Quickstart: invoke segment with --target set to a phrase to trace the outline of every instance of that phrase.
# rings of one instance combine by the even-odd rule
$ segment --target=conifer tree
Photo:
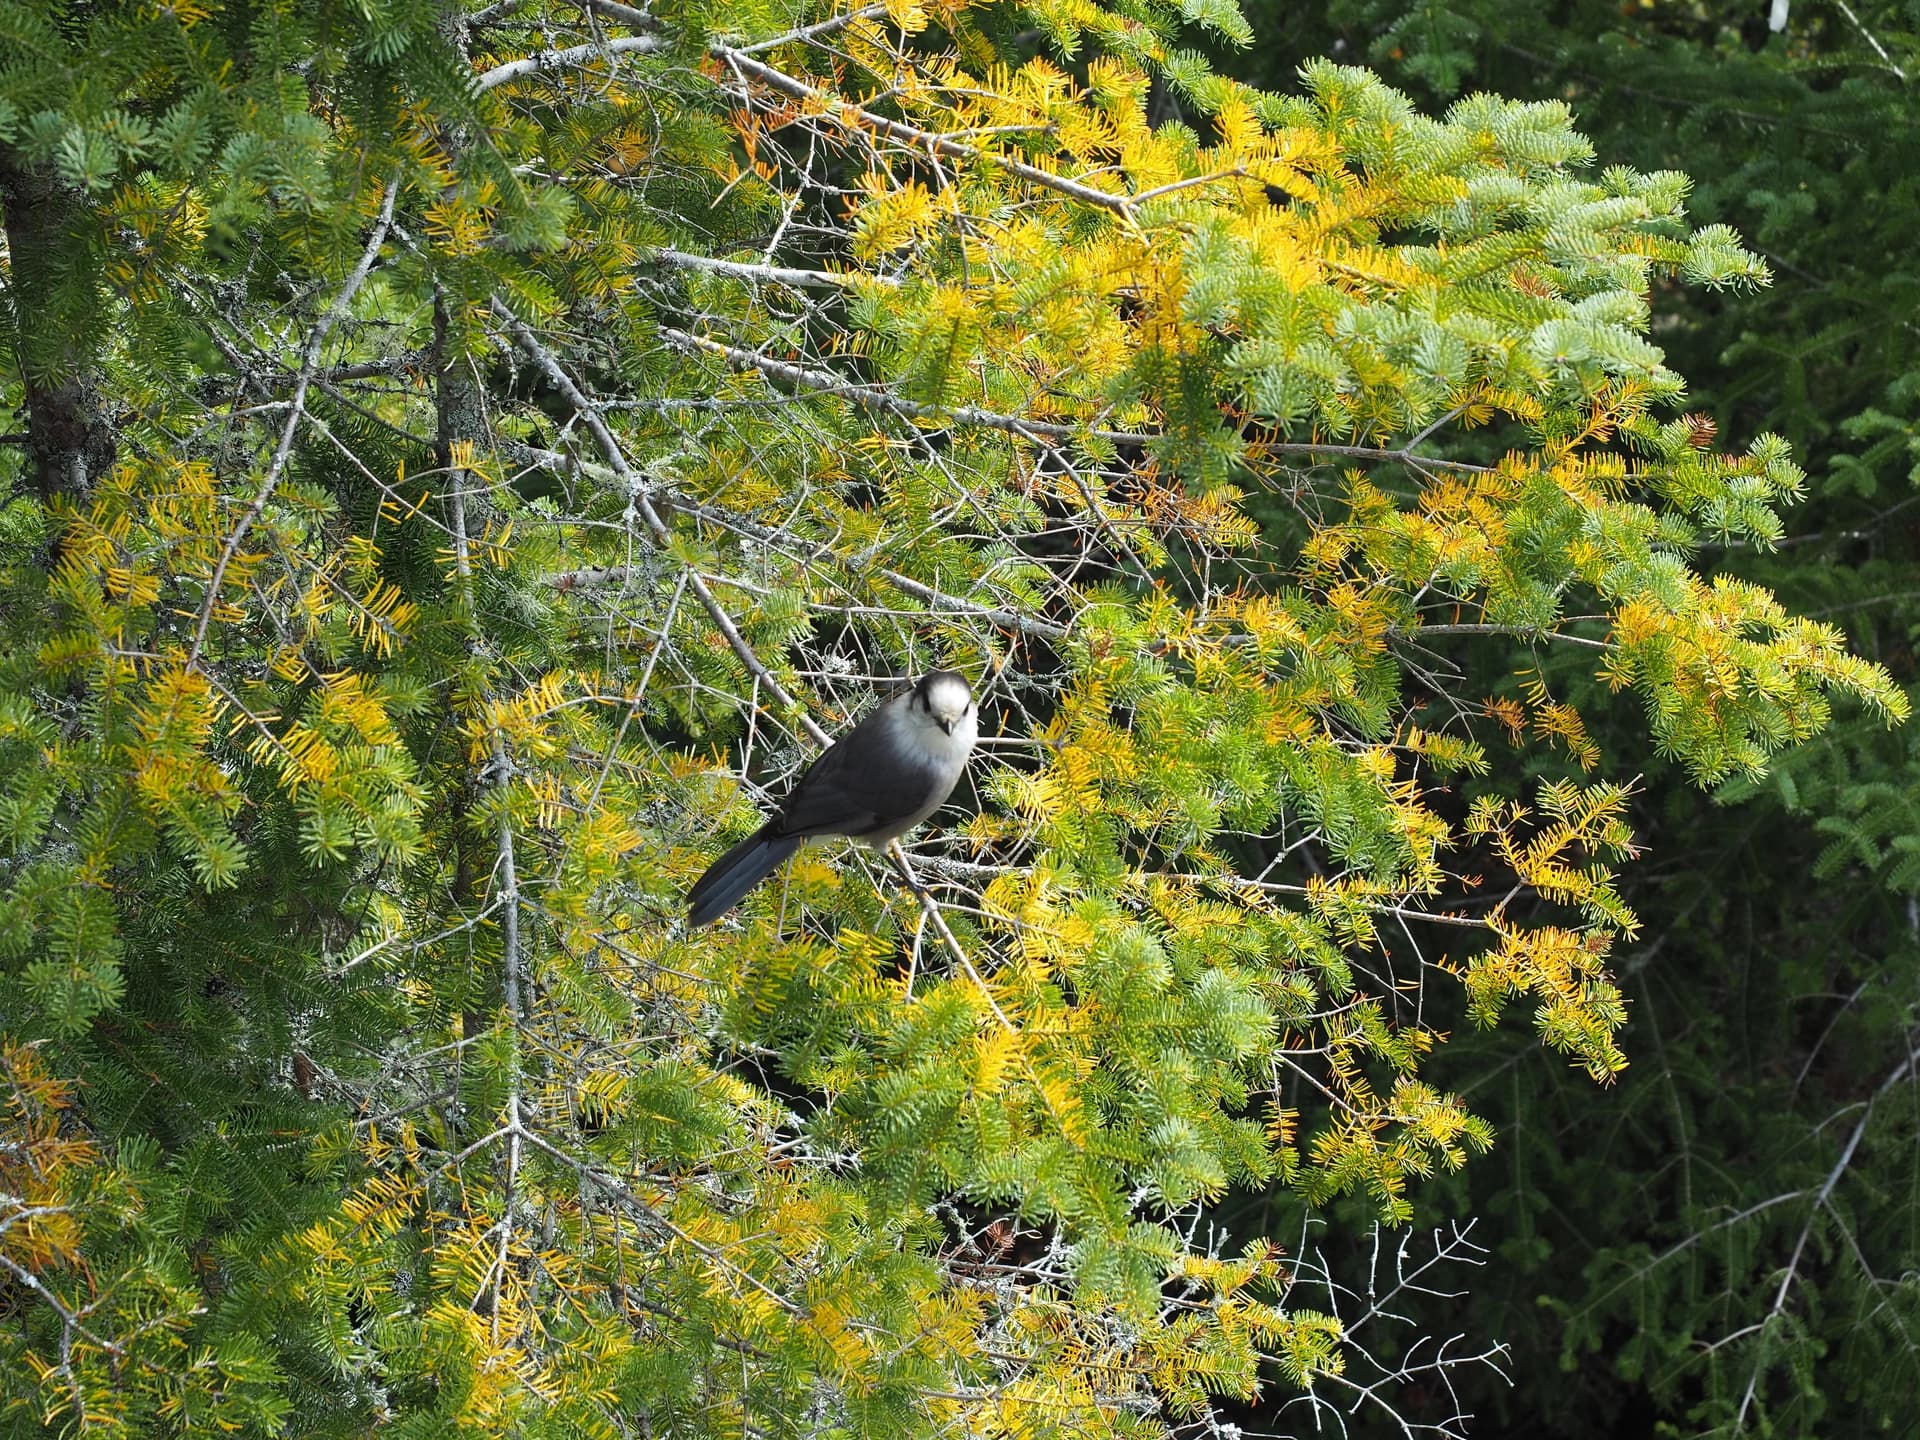
[[[1562,105],[1473,97],[1432,118],[1367,71],[1318,62],[1286,93],[1228,80],[1191,43],[1251,38],[1230,4],[628,5],[612,0],[283,7],[0,0],[0,202],[5,206],[13,496],[0,516],[5,869],[0,897],[0,1408],[24,1433],[1148,1435],[1208,1432],[1220,1401],[1268,1386],[1346,1408],[1391,1403],[1365,1376],[1375,1311],[1316,1305],[1288,1235],[1224,1244],[1206,1209],[1237,1186],[1404,1225],[1426,1180],[1492,1145],[1492,1127],[1428,1073],[1453,1031],[1523,1011],[1546,1048],[1602,1085],[1626,1066],[1611,948],[1638,928],[1614,872],[1635,853],[1628,798],[1546,656],[1569,650],[1698,783],[1751,775],[1826,726],[1836,696],[1882,723],[1907,711],[1888,674],[1754,584],[1702,577],[1704,542],[1772,544],[1804,477],[1772,434],[1720,448],[1647,333],[1655,281],[1739,290],[1768,276],[1729,228],[1688,226],[1683,175],[1599,164]],[[974,677],[991,738],[947,821],[895,861],[808,850],[725,926],[689,935],[679,899],[710,858],[889,680],[942,663]]]

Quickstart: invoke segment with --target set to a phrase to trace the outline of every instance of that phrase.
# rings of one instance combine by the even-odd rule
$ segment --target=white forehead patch
[[[929,710],[935,714],[945,716],[956,716],[964,712],[971,699],[970,689],[963,680],[956,677],[943,676],[928,687],[926,697]]]

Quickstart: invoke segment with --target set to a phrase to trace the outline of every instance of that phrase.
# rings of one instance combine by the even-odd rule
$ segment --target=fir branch
[[[1612,642],[1573,635],[1536,626],[1505,625],[1486,623],[1459,623],[1455,624],[1423,624],[1407,627],[1389,626],[1386,633],[1391,640],[1413,642],[1423,637],[1455,635],[1503,635],[1538,640],[1558,641],[1604,650],[1616,648]]]
[[[58,1360],[52,1371],[61,1376],[68,1386],[76,1425],[84,1424],[89,1413],[80,1381],[73,1367],[73,1338],[78,1335],[110,1356],[117,1362],[125,1358],[125,1347],[97,1335],[81,1321],[80,1314],[64,1302],[30,1270],[0,1251],[0,1265],[53,1311],[62,1325]]]
[[[718,1250],[690,1234],[637,1194],[625,1180],[602,1167],[569,1154],[535,1131],[523,1128],[518,1133],[528,1144],[616,1197],[631,1211],[707,1261],[717,1269],[745,1283],[789,1316],[804,1320],[810,1318],[809,1311],[775,1290],[750,1271],[730,1261]]]
[[[469,15],[462,17],[461,23],[469,29],[485,28],[509,19],[522,8],[527,0],[495,0],[495,2]]]
[[[496,1256],[490,1268],[492,1291],[488,1306],[493,1342],[498,1346],[502,1286],[506,1281],[514,1230],[523,1137],[522,1069],[519,1056],[519,1032],[525,1018],[522,1000],[523,971],[521,902],[510,793],[517,770],[508,752],[500,723],[488,727],[488,765],[476,778],[479,787],[497,791],[495,830],[495,898],[501,921],[501,996],[514,1043],[508,1065],[505,1132],[507,1147]],[[446,498],[456,578],[467,623],[473,624],[478,615],[463,487],[458,482],[463,471],[456,468]],[[494,699],[490,689],[482,694],[483,704]]]
[[[943,592],[896,571],[882,568],[875,572],[896,589],[932,604],[975,616],[995,625],[1016,629],[1025,634],[1054,641],[1063,640],[1070,634],[1069,628],[1036,619],[1025,614],[984,606]]]
[[[1875,1105],[1920,1064],[1920,1050],[1910,1035],[1907,1039],[1907,1053],[1865,1102],[1863,1111],[1836,1160],[1815,1194],[1766,1316],[1751,1329],[1763,1329],[1784,1312],[1789,1294],[1798,1276],[1800,1263],[1819,1212],[1830,1207],[1831,1195],[1849,1166],[1872,1118]],[[1757,1397],[1765,1356],[1764,1349],[1751,1369],[1737,1412],[1735,1428],[1744,1428],[1748,1413]]]
[[[754,370],[781,383],[842,398],[856,404],[911,419],[982,427],[1028,438],[1040,437],[1064,441],[1090,437],[1109,444],[1146,448],[1157,445],[1167,437],[1163,433],[1122,431],[1045,421],[967,406],[944,408],[906,399],[879,385],[861,385],[833,373],[792,364],[670,326],[662,326],[659,334],[671,344],[725,358],[738,368]],[[1325,458],[1367,459],[1473,474],[1492,474],[1493,467],[1415,454],[1409,447],[1387,448],[1300,442],[1260,441],[1259,448],[1270,453]]]
[[[947,923],[940,904],[919,880],[899,839],[888,842],[886,852],[916,898],[924,920],[932,925],[947,949],[973,984],[996,1020],[1013,1044],[1021,1066],[1032,1085],[1035,1094],[1054,1122],[1059,1139],[1077,1151],[1084,1151],[1084,1144],[1075,1140],[1050,1095],[1029,1054],[1022,1031],[1003,1010],[987,982]]]
[[[621,37],[544,52],[503,63],[475,77],[473,84],[476,91],[483,93],[500,85],[533,75],[547,74],[623,54],[653,54],[662,49],[665,43],[656,35]]]
[[[524,1019],[522,1002],[523,966],[520,898],[511,809],[504,793],[511,785],[514,772],[500,729],[496,726],[490,736],[490,780],[501,791],[496,826],[496,865],[502,941],[502,991],[509,1024],[516,1030],[516,1056],[511,1066],[507,1098],[508,1146],[490,1318],[498,1344],[499,1288],[505,1278],[512,1239],[518,1179],[521,1164],[522,1116],[521,1071],[517,1056],[517,1032]],[[464,524],[456,524],[457,553],[465,560]],[[464,570],[463,577],[470,591],[471,569]]]
[[[986,606],[941,592],[897,571],[882,568],[873,572],[894,588],[954,614],[983,620],[994,625],[1049,640],[1063,640],[1070,632],[1066,628],[1011,611]],[[626,585],[639,573],[632,566],[616,565],[555,572],[542,578],[545,584],[562,591]],[[813,607],[828,613],[884,615],[906,620],[922,618],[926,612],[870,607],[849,606],[810,602]],[[661,495],[661,507],[708,519],[717,515],[709,509]],[[738,522],[715,520],[733,528]]]
[[[592,14],[627,24],[637,29],[656,32],[663,27],[659,18],[646,11],[621,3],[617,0],[573,0],[583,9]]]
[[[336,322],[344,316],[351,301],[365,280],[386,240],[402,178],[396,174],[386,189],[379,215],[358,263],[311,331],[289,405],[289,412],[267,472],[253,500],[228,539],[208,581],[205,598],[198,615],[187,663],[197,667],[213,612],[217,608],[224,575],[245,536],[263,512],[279,482],[292,447],[294,435],[305,412],[306,391],[318,366],[321,347]]]
[[[1233,179],[1246,179],[1249,173],[1244,166],[1234,166],[1225,169],[1172,182],[1133,195],[1129,198],[1136,205],[1189,189],[1214,184]]]
[[[660,263],[680,268],[698,270],[741,279],[786,285],[798,288],[854,288],[862,284],[874,284],[889,288],[898,287],[897,278],[872,273],[811,270],[724,260],[693,254],[663,246],[652,252],[651,258]]]
[[[867,108],[845,102],[837,96],[751,58],[747,51],[715,43],[708,52],[735,70],[792,99],[818,107],[818,113],[852,135],[872,135],[904,141],[927,152],[985,164],[1044,188],[1118,215],[1129,225],[1134,224],[1130,198],[1075,181],[1006,156],[954,140],[947,134],[889,118]]]
[[[884,4],[872,4],[742,47],[737,47],[735,53],[749,55],[793,44],[808,43],[860,21],[883,18],[889,14],[889,7]],[[588,0],[597,5],[601,0]]]
[[[597,409],[529,329],[496,294],[491,300],[491,309],[515,340],[575,409],[593,435],[603,457],[627,488],[631,504],[663,550],[671,545],[671,533],[655,510],[643,478],[630,470],[622,450]],[[800,724],[822,749],[831,744],[831,738],[781,684],[755,652],[703,580],[696,575],[689,580],[692,590],[737,657],[785,710],[797,716]]]
[[[1880,41],[1862,21],[1847,0],[1835,0],[1835,4],[1849,22],[1868,43],[1884,64],[1897,78],[1904,82],[1908,77],[1905,70],[1895,61]]]

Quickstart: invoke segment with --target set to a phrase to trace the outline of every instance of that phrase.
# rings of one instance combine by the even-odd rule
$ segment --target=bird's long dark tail
[[[696,928],[709,924],[734,908],[750,891],[775,870],[803,844],[803,837],[773,835],[770,825],[730,848],[709,867],[687,896],[689,926]]]

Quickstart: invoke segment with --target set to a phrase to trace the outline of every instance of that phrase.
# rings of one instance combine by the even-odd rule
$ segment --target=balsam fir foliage
[[[1547,658],[1551,686],[1589,718],[1598,750],[1645,774],[1632,817],[1648,863],[1622,869],[1619,892],[1644,920],[1642,940],[1614,952],[1632,1023],[1619,1040],[1635,1065],[1604,1097],[1551,1064],[1516,1057],[1496,1036],[1457,1036],[1443,1071],[1500,1129],[1495,1162],[1470,1168],[1429,1204],[1502,1222],[1498,1267],[1463,1296],[1415,1313],[1420,1323],[1510,1339],[1512,1378],[1462,1376],[1460,1408],[1476,1413],[1476,1433],[1609,1440],[1626,1433],[1834,1439],[1904,1433],[1920,1383],[1920,1189],[1912,1161],[1917,965],[1913,737],[1847,716],[1755,778],[1730,777],[1705,806],[1685,775],[1643,750],[1631,716],[1594,707],[1587,656]],[[1245,72],[1275,82],[1321,52],[1365,59],[1433,110],[1478,91],[1570,104],[1599,155],[1646,171],[1685,168],[1698,182],[1688,205],[1700,221],[1736,225],[1781,273],[1776,287],[1734,295],[1668,288],[1658,296],[1658,339],[1689,383],[1688,423],[1736,448],[1761,429],[1780,434],[1808,478],[1777,548],[1708,534],[1699,558],[1716,573],[1772,588],[1789,611],[1846,626],[1852,645],[1911,687],[1916,628],[1913,429],[1920,365],[1913,270],[1915,7],[1907,0],[1768,6],[1725,3],[1553,7],[1513,0],[1341,0],[1308,14],[1298,7],[1248,6],[1265,44]]]
[[[1407,1222],[1423,1181],[1491,1147],[1493,1127],[1427,1073],[1452,1030],[1525,1009],[1547,1048],[1604,1083],[1627,1064],[1609,949],[1638,928],[1612,869],[1634,853],[1624,785],[1548,672],[1495,695],[1514,664],[1565,645],[1641,704],[1653,742],[1702,781],[1756,774],[1848,698],[1882,721],[1907,711],[1888,675],[1754,585],[1708,583],[1692,563],[1703,538],[1772,541],[1801,477],[1773,438],[1723,455],[1675,413],[1682,382],[1647,336],[1653,283],[1757,286],[1767,271],[1724,227],[1688,229],[1678,175],[1594,168],[1563,107],[1476,97],[1433,119],[1365,70],[1315,63],[1292,94],[1250,90],[1183,48],[1189,29],[1245,40],[1232,6],[630,7],[621,3],[158,8],[4,2],[0,122],[18,490],[1,527],[0,831],[5,837],[0,1184],[0,1407],[23,1433],[1111,1435],[1206,1433],[1221,1397],[1333,1389],[1373,1342],[1311,1303],[1280,1235],[1229,1247],[1202,1219],[1235,1186]],[[810,850],[726,925],[689,935],[679,899],[706,862],[888,678],[943,662],[974,676],[990,731],[951,829],[915,841],[923,900],[869,856]],[[111,421],[110,448],[60,428],[83,411]],[[1502,438],[1485,462],[1448,455],[1479,427]],[[1180,95],[1187,118],[1154,123],[1154,87]],[[1295,543],[1262,544],[1265,513],[1288,515]]]

